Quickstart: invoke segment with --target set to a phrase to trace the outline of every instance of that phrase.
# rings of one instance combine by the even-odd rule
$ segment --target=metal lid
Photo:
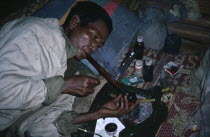
[[[143,37],[142,36],[138,36],[137,39],[138,42],[143,42]]]
[[[136,60],[136,66],[142,66],[143,65],[143,61],[141,60]]]
[[[152,60],[149,59],[145,61],[145,64],[148,66],[152,65]]]

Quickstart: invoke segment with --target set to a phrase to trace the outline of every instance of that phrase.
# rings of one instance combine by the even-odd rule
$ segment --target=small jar
[[[143,62],[142,60],[136,60],[135,65],[135,73],[139,75],[140,76],[142,76]]]

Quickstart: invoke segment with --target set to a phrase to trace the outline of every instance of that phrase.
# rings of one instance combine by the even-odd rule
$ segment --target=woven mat
[[[169,62],[169,61],[173,61],[183,65],[183,67],[181,71],[173,77],[169,77],[168,79],[171,83],[171,88],[174,95],[171,101],[166,103],[169,109],[169,114],[166,120],[164,121],[156,135],[158,137],[170,137],[189,136],[194,133],[199,131],[195,130],[194,132],[191,128],[189,121],[191,116],[194,114],[198,107],[200,103],[199,98],[191,95],[183,91],[188,87],[189,83],[189,76],[192,71],[193,70],[198,67],[200,59],[200,57],[192,55],[169,55],[163,52],[164,51],[159,51],[150,49],[146,49],[144,59],[145,59],[149,58],[153,60],[154,70],[154,78],[152,82],[142,83],[135,85],[136,87],[148,89],[147,88],[157,85],[159,85],[159,80],[161,77],[164,70],[163,71],[163,66]],[[132,63],[130,67],[128,69],[125,75],[126,76],[128,76],[134,74],[134,63]]]

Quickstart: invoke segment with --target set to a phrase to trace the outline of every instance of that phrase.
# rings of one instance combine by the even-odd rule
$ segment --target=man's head
[[[112,30],[112,23],[111,19],[105,10],[101,7],[95,3],[89,1],[86,1],[82,2],[78,2],[71,10],[64,24],[64,28],[65,32],[70,40],[71,40],[78,50],[78,55],[75,57],[79,60],[85,58],[86,52],[90,54],[94,52],[103,45],[105,41],[108,37]]]

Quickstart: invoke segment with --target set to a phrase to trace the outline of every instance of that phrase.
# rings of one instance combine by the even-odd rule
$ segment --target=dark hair
[[[73,6],[64,24],[64,28],[65,27],[69,25],[69,22],[73,15],[78,15],[80,18],[80,25],[83,26],[88,25],[88,23],[94,22],[100,20],[104,21],[108,27],[110,34],[113,28],[111,19],[107,12],[106,12],[104,8],[103,8],[97,4],[89,1],[79,1],[81,2],[77,2],[75,6]]]

